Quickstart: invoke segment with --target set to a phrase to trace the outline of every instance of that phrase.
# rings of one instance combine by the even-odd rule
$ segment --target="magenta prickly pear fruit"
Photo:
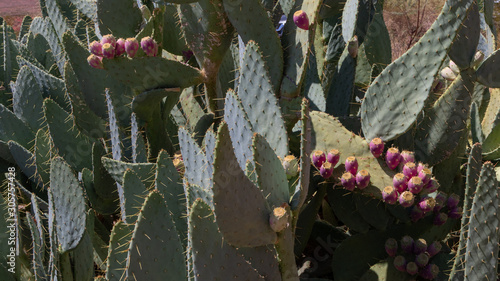
[[[120,56],[126,52],[125,47],[125,40],[122,38],[121,38],[117,40],[116,45],[115,52],[115,56]]]
[[[435,178],[431,178],[427,184],[425,185],[424,186],[422,190],[423,193],[427,194],[435,192],[439,187],[439,184]]]
[[[424,213],[418,206],[413,206],[410,213],[410,217],[413,223],[419,220],[424,217],[425,214]]]
[[[393,178],[393,184],[396,190],[400,193],[404,192],[407,188],[407,180],[406,176],[402,173],[397,173]]]
[[[424,252],[417,255],[415,259],[415,264],[416,262],[417,266],[421,268],[426,266],[428,263],[430,258],[429,254]]]
[[[416,177],[412,177],[408,182],[408,189],[411,193],[416,194],[420,193],[421,192],[423,188],[423,184],[421,179],[420,178],[415,176]]]
[[[396,203],[398,199],[398,195],[396,191],[393,186],[387,186],[383,189],[382,194],[382,200],[388,204],[392,204],[391,205]]]
[[[421,253],[424,253],[427,249],[427,243],[425,239],[421,238],[414,241],[413,252],[413,253],[417,255]]]
[[[276,232],[280,232],[284,229],[289,226],[288,219],[289,215],[287,209],[286,210],[287,205],[285,202],[284,206],[274,208],[273,211],[270,216],[269,221],[271,229]]]
[[[340,152],[336,149],[331,149],[328,153],[327,157],[327,161],[331,163],[334,168],[340,160]]]
[[[404,164],[403,169],[403,173],[406,177],[411,179],[413,177],[418,175],[417,168],[417,166],[412,162],[408,162]]]
[[[448,217],[447,213],[439,212],[434,216],[433,223],[433,224],[439,226],[439,225],[443,225],[447,221]]]
[[[107,43],[113,46],[113,48],[115,48],[116,42],[117,42],[114,36],[110,34],[103,36],[101,40],[101,44],[103,45]]]
[[[154,39],[148,36],[141,39],[141,47],[147,56],[156,56],[158,51],[158,46]]]
[[[419,271],[419,276],[427,280],[433,280],[438,276],[439,272],[439,268],[437,265],[433,264],[427,264],[423,269]]]
[[[448,217],[452,219],[457,219],[461,218],[462,214],[462,208],[457,206],[451,208],[448,213]]]
[[[333,171],[334,168],[330,162],[324,162],[320,168],[320,174],[324,179],[328,179],[332,175]]]
[[[371,140],[370,145],[369,143],[370,150],[374,157],[376,158],[380,157],[383,153],[384,149],[384,144],[381,138],[375,138]]]
[[[293,16],[293,20],[297,27],[302,29],[307,30],[309,29],[309,20],[307,15],[304,11],[300,10],[299,10],[295,12]]]
[[[413,238],[407,235],[405,236],[403,236],[400,242],[401,247],[404,252],[409,254],[413,253],[414,242]]]
[[[427,253],[429,254],[429,257],[432,257],[439,253],[441,251],[442,247],[441,243],[438,241],[434,241],[433,243],[429,245],[427,249]]]
[[[346,158],[345,165],[345,169],[348,173],[349,172],[354,175],[357,173],[358,168],[358,164],[357,160],[354,156],[350,156]]]
[[[125,50],[127,54],[130,58],[133,58],[136,54],[139,48],[139,42],[134,38],[127,38],[125,42]]]
[[[406,272],[406,260],[404,256],[399,255],[394,258],[394,262],[393,263],[396,269],[403,272]]]
[[[443,208],[447,198],[447,196],[446,194],[442,192],[438,192],[435,197],[435,199],[436,203],[433,211],[437,212],[439,211]]]
[[[404,192],[400,194],[398,200],[401,206],[406,207],[410,207],[414,202],[414,194],[409,191],[404,191]]]
[[[434,207],[435,207],[436,203],[435,199],[431,197],[426,197],[422,199],[421,200],[418,205],[419,209],[423,211],[425,213],[429,213],[427,212],[433,211]]]
[[[392,257],[395,257],[398,249],[398,245],[397,241],[393,238],[389,238],[388,240],[387,238],[385,245],[385,249],[388,255]]]
[[[386,162],[388,166],[391,170],[394,170],[399,165],[400,161],[400,154],[398,149],[396,148],[389,148],[386,153]]]
[[[355,177],[349,172],[347,172],[343,174],[340,180],[341,180],[342,186],[346,189],[352,191],[355,189],[356,183]]]
[[[419,269],[416,263],[414,262],[409,262],[406,267],[406,272],[411,275],[416,275],[418,273]]]
[[[299,172],[299,162],[297,158],[293,155],[288,155],[286,156],[285,156],[283,161],[282,164],[288,179],[290,179],[296,176]]]
[[[102,57],[97,56],[93,54],[91,54],[87,59],[88,62],[91,67],[98,69],[103,69]]]
[[[401,161],[400,161],[402,165],[404,165],[409,162],[415,162],[414,152],[406,150],[405,150],[401,152]]]
[[[89,49],[91,53],[97,56],[102,56],[102,44],[98,41],[94,41],[89,45]]]
[[[419,171],[418,172],[418,177],[421,178],[422,181],[424,185],[427,185],[430,181],[432,177],[432,173],[431,173],[430,169],[426,168],[423,168]],[[418,168],[416,169],[418,170]]]
[[[324,152],[319,150],[315,150],[312,154],[312,161],[314,166],[319,169],[326,160],[326,156]]]
[[[448,197],[447,202],[447,206],[450,210],[451,209],[457,206],[460,200],[460,197],[456,194],[452,194]]]
[[[365,170],[360,170],[356,175],[356,183],[359,189],[363,189],[367,187],[369,185],[370,181],[370,176],[369,172]]]
[[[420,173],[421,170],[425,168],[429,169],[428,168],[428,167],[427,165],[420,162],[419,162],[417,166],[417,171]]]
[[[103,57],[109,59],[110,59],[114,58],[115,54],[115,49],[111,44],[107,43],[104,43],[102,47]]]

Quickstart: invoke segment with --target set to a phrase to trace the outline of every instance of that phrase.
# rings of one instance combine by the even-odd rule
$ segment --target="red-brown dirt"
[[[7,24],[11,25],[17,33],[19,30],[24,16],[29,15],[32,17],[39,16],[41,15],[41,12],[38,0],[0,0],[0,16],[6,20]]]

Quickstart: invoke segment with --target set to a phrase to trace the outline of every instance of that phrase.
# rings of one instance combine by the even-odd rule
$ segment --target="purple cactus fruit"
[[[367,187],[370,182],[370,176],[369,172],[365,170],[360,170],[356,175],[356,182],[359,189],[363,189]]]
[[[288,227],[289,223],[288,224],[289,213],[286,209],[287,205],[286,202],[283,206],[274,208],[269,218],[269,221],[271,229],[276,232],[280,232],[287,227]]]
[[[393,263],[396,269],[403,272],[406,272],[406,260],[404,256],[399,255],[394,258],[394,262]]]
[[[415,159],[414,152],[406,150],[403,150],[400,155],[401,159],[400,161],[402,165],[404,165],[409,162],[415,162]]]
[[[115,54],[115,48],[109,43],[104,43],[102,47],[103,57],[109,59],[110,59],[114,58]]]
[[[315,150],[312,154],[312,161],[314,166],[319,169],[326,160],[326,156],[324,152],[319,150]]]
[[[421,170],[425,168],[429,169],[428,168],[428,167],[427,165],[420,162],[419,162],[417,166],[417,170],[419,174]]]
[[[433,264],[429,264],[419,271],[419,276],[427,280],[432,280],[436,278],[438,276],[439,272],[439,268],[437,265]]]
[[[340,152],[336,149],[332,149],[328,152],[327,157],[327,161],[331,163],[334,168],[340,160]]]
[[[421,253],[424,253],[427,249],[427,243],[425,239],[421,238],[420,238],[415,241],[414,240],[413,252],[416,256],[417,255]]]
[[[147,56],[156,56],[158,51],[158,46],[154,39],[148,36],[141,39],[141,47]]]
[[[462,214],[462,208],[457,206],[451,208],[448,213],[448,217],[452,219],[457,219],[461,218]]]
[[[354,175],[357,173],[358,168],[358,164],[357,160],[354,156],[350,156],[346,158],[345,165],[345,169],[348,173],[349,172]]]
[[[346,189],[352,191],[355,189],[356,182],[355,177],[349,172],[347,172],[343,174],[340,180],[341,180],[342,186]]]
[[[435,197],[435,199],[436,203],[433,211],[437,212],[439,211],[443,208],[447,198],[447,196],[446,194],[442,192],[438,192]]]
[[[422,181],[424,185],[425,186],[429,183],[432,177],[432,173],[431,173],[430,169],[426,168],[423,168],[419,171],[418,172],[418,177],[421,178]],[[423,188],[426,189],[425,187]],[[416,169],[418,170],[418,168]]]
[[[442,247],[441,243],[439,241],[435,241],[429,245],[427,249],[427,253],[429,254],[429,257],[432,257],[439,253],[441,251]]]
[[[409,191],[403,191],[405,192],[401,193],[398,199],[399,202],[401,206],[406,207],[410,207],[414,202],[414,194]]]
[[[87,60],[90,66],[97,69],[103,69],[102,57],[97,56],[93,54],[89,55],[91,56],[88,56]]]
[[[414,242],[413,238],[407,235],[402,237],[400,243],[401,247],[404,252],[409,254],[413,253]]]
[[[450,210],[451,209],[457,206],[460,200],[460,197],[456,194],[452,194],[448,197],[447,202],[447,206]]]
[[[400,154],[398,149],[396,148],[389,148],[386,153],[386,162],[388,166],[391,170],[394,170],[399,165],[400,161]]]
[[[420,193],[421,192],[423,188],[423,184],[421,179],[420,178],[415,176],[416,177],[412,177],[408,182],[408,189],[411,193],[416,194]]]
[[[385,245],[385,249],[388,255],[392,257],[395,257],[398,249],[398,245],[397,241],[393,238],[389,238],[388,240],[387,238]]]
[[[376,158],[380,157],[383,153],[384,149],[384,144],[381,138],[375,138],[371,140],[370,145],[369,143],[370,150],[374,157]]]
[[[326,179],[330,178],[333,172],[333,168],[334,169],[331,163],[329,162],[324,162],[320,168],[320,175],[325,179]]]
[[[414,262],[409,262],[406,267],[406,272],[411,275],[415,275],[417,274],[419,269],[416,263]]]
[[[122,38],[121,38],[117,40],[116,45],[115,52],[115,56],[120,56],[126,52],[125,47],[125,40]]]
[[[139,48],[139,44],[137,40],[134,38],[127,38],[125,42],[125,50],[127,54],[130,58],[133,58],[136,54]]]
[[[419,209],[423,211],[425,213],[429,213],[427,212],[433,211],[434,207],[435,207],[436,203],[435,199],[431,197],[424,197],[426,198],[422,198],[418,205]]]
[[[89,45],[89,49],[91,53],[97,56],[102,56],[102,44],[98,41],[94,41]]]
[[[431,178],[427,184],[425,185],[424,186],[422,190],[423,193],[428,194],[435,192],[439,187],[439,184],[435,178]]]
[[[297,158],[293,155],[288,155],[286,156],[285,156],[283,162],[282,160],[282,165],[284,169],[287,176],[287,179],[290,179],[296,176],[299,172],[299,162]]]
[[[404,164],[403,169],[403,173],[406,177],[411,179],[413,177],[418,175],[417,168],[417,166],[412,162],[408,162]]]
[[[398,195],[396,191],[393,186],[387,186],[383,189],[382,194],[383,201],[387,203],[387,204],[391,204],[391,205],[396,203],[398,198]]]
[[[419,220],[424,217],[425,214],[424,213],[418,206],[413,206],[410,212],[410,220],[411,218],[412,222],[415,222]]]
[[[293,16],[293,20],[297,27],[302,28],[300,29],[308,30],[309,28],[309,20],[307,15],[304,11],[300,10],[299,10],[295,12]]]
[[[400,193],[404,192],[407,188],[407,179],[403,173],[397,173],[393,178],[393,184],[398,193]]]
[[[103,45],[107,43],[108,43],[114,47],[112,48],[115,48],[116,42],[116,40],[114,36],[110,34],[103,36],[101,40],[101,44]]]
[[[417,266],[421,268],[426,266],[428,264],[430,257],[428,253],[424,252],[419,254],[415,257],[415,262],[417,265]]]
[[[447,222],[448,216],[446,213],[441,212],[437,212],[434,217],[433,222],[433,224],[438,226],[442,225]]]

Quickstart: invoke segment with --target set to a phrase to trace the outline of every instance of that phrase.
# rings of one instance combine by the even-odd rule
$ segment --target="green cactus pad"
[[[225,102],[224,119],[227,123],[236,156],[241,169],[245,169],[247,161],[253,162],[253,156],[251,148],[253,133],[253,129],[245,111],[244,110],[240,100],[236,95],[234,91],[230,90],[226,94]]]
[[[31,148],[33,144],[32,142],[35,136],[32,130],[20,119],[13,113],[2,104],[0,104],[0,118],[3,122],[0,122],[0,140],[6,142],[13,140],[21,145],[26,148]]]
[[[477,105],[474,101],[471,106],[470,118],[471,122],[471,135],[473,143],[481,143],[484,141],[484,137],[483,132],[481,127],[481,123]]]
[[[255,41],[260,47],[267,67],[271,83],[272,83],[274,92],[278,90],[280,85],[283,71],[283,56],[281,44],[272,22],[268,16],[266,11],[262,6],[259,0],[223,0],[224,8],[232,24],[236,29],[244,44],[247,44],[251,40]],[[248,21],[254,23],[249,26]]]
[[[106,170],[103,165],[101,159],[106,153],[102,145],[97,142],[93,144],[92,151],[92,158],[93,182],[96,194],[100,197],[107,200],[118,200],[118,196],[116,187],[115,183],[113,179]]]
[[[38,62],[44,66],[44,69],[48,69],[55,64],[55,59],[51,51],[49,44],[45,38],[40,34],[35,35],[30,32],[27,39],[26,46],[29,51],[32,55]]]
[[[147,156],[146,145],[143,137],[141,131],[140,133],[139,129],[135,112],[131,114],[131,131],[132,159],[133,163],[143,163],[147,162]]]
[[[122,186],[124,195],[123,196],[124,202],[120,202],[122,217],[126,217],[126,222],[133,225],[136,221],[139,213],[139,211],[144,203],[145,198],[147,197],[149,192],[148,188],[142,183],[140,178],[131,170],[127,170],[124,174],[123,179],[123,186]],[[121,195],[119,200],[122,200]]]
[[[235,248],[227,244],[227,240],[220,232],[215,221],[214,214],[207,204],[200,200],[197,200],[192,207],[189,220],[190,234],[192,238],[192,245],[194,269],[194,275],[203,280],[227,280],[228,276],[233,280],[265,280],[255,269],[240,256]]]
[[[188,182],[194,184],[198,185],[206,189],[210,189],[212,185],[212,173],[211,169],[207,163],[206,156],[202,150],[188,132],[188,131],[181,127],[178,134],[180,146],[185,168],[185,176]]]
[[[96,0],[69,0],[77,9],[87,17],[92,20],[96,20],[97,16],[97,13]]]
[[[8,144],[11,154],[14,158],[17,164],[21,169],[24,174],[34,183],[40,188],[42,188],[43,184],[42,180],[40,176],[37,172],[37,167],[35,164],[35,159],[33,153],[26,149],[18,143],[14,141],[9,141]]]
[[[500,234],[498,230],[500,225],[499,210],[499,198],[498,183],[492,163],[487,162],[483,166],[479,179],[477,190],[473,199],[468,228],[468,233],[464,265],[465,271],[464,275],[466,280],[478,280],[482,279],[493,280],[497,277],[498,257],[499,247],[497,242],[500,238]]]
[[[19,72],[16,80],[16,84],[12,99],[14,113],[34,130],[43,126],[42,125],[44,120],[43,113],[43,99],[41,91],[31,71],[27,66],[23,66]]]
[[[122,144],[121,140],[122,138],[120,132],[119,125],[117,124],[117,120],[115,112],[115,108],[111,99],[108,88],[107,90],[106,88],[105,95],[108,113],[108,120],[107,118],[109,128],[112,156],[114,160],[122,160],[123,156],[122,151]]]
[[[180,88],[172,88],[168,89],[160,89],[148,91],[139,94],[139,95],[135,96],[132,102],[132,110],[136,113],[138,117],[146,121],[151,120],[152,116],[151,108],[153,108],[161,102],[165,97],[169,96],[179,96]]]
[[[457,148],[464,130],[465,130],[470,108],[472,101],[472,90],[474,86],[469,73],[462,73],[447,90],[435,103],[431,108],[425,111],[425,115],[418,125],[415,137],[415,154],[416,160],[427,164],[433,166],[445,159]]]
[[[123,185],[123,177],[126,170],[129,169],[133,171],[140,179],[145,185],[148,188],[152,187],[154,183],[155,164],[151,163],[128,163],[111,159],[103,156],[101,160],[103,165],[116,182]]]
[[[65,53],[63,49],[59,38],[56,32],[52,23],[49,18],[43,18],[37,17],[33,19],[30,27],[30,31],[34,34],[39,34],[43,36],[49,44],[51,49],[60,72],[62,75],[64,72],[64,63],[66,62]]]
[[[488,87],[495,88],[500,88],[500,81],[498,77],[500,73],[498,69],[498,65],[500,62],[500,50],[497,50],[487,58],[485,60],[476,71],[477,79],[480,83]]]
[[[19,66],[16,60],[16,58],[19,54],[18,48],[16,48],[14,38],[10,38],[9,30],[11,27],[4,22],[2,32],[3,30],[3,39],[2,43],[3,57],[3,70],[4,77],[2,77],[5,84],[8,85],[12,78],[16,76],[19,69]]]
[[[170,88],[179,87],[183,88],[200,83],[202,79],[200,71],[188,65],[183,64],[180,62],[160,57],[139,57],[134,59],[122,58],[116,58],[109,60],[104,60],[104,66],[110,75],[123,82],[123,83],[140,92],[162,87]],[[137,72],[136,69],[140,69],[143,71]]]
[[[331,207],[335,213],[336,216],[345,224],[349,227],[358,232],[365,233],[370,229],[370,225],[363,218],[358,211],[355,205],[354,200],[354,195],[350,192],[343,189],[327,189],[328,200]]]
[[[238,88],[238,95],[247,114],[254,131],[264,136],[279,157],[283,157],[288,154],[288,140],[286,130],[279,106],[270,82],[265,65],[265,62],[258,46],[252,41],[247,43],[243,59],[243,66],[241,70],[240,80]]]
[[[356,69],[356,59],[351,56],[348,51],[348,43],[346,45],[338,63],[337,68],[333,76],[326,100],[326,112],[334,116],[345,116],[349,115],[355,79]]]
[[[280,160],[276,155],[273,150],[263,136],[255,133],[253,141],[253,156],[255,163],[256,161],[255,169],[258,185],[271,208],[278,207],[284,203],[288,204],[289,200],[288,180]]]
[[[362,195],[358,193],[353,193],[354,200],[357,210],[362,217],[371,225],[375,228],[379,230],[386,230],[388,224],[391,220],[391,217],[387,211],[384,204],[379,200]]]
[[[127,259],[127,251],[129,247],[130,239],[132,234],[132,230],[130,226],[123,222],[119,220],[113,227],[110,237],[110,241],[108,251],[107,263],[106,276],[107,280],[112,281],[118,281],[124,279],[126,261]]]
[[[190,132],[193,132],[196,125],[205,113],[195,97],[195,95],[197,96],[200,94],[196,87],[190,87],[183,90],[179,98],[179,101],[187,121],[187,124],[189,127]]]
[[[473,1],[448,0],[444,6],[442,12],[424,36],[406,53],[387,67],[383,71],[373,82],[366,93],[361,106],[362,127],[366,138],[371,139],[379,137],[385,141],[389,141],[406,132],[415,122],[424,105],[434,82],[434,78],[437,74],[456,35],[463,21],[470,6]],[[397,80],[392,79],[397,76]]]
[[[388,260],[382,261],[370,267],[370,269],[358,280],[361,281],[388,280],[392,280],[407,281],[411,280],[411,275],[405,272],[402,272],[396,269],[396,268],[393,264],[394,258],[389,258]]]
[[[372,20],[369,25],[366,37],[365,36],[363,46],[364,44],[365,53],[370,65],[378,64],[384,67],[392,62],[391,42],[388,30],[384,20],[382,7],[383,5],[383,1],[378,1],[375,13]]]
[[[451,60],[461,69],[465,69],[471,66],[475,55],[481,33],[480,22],[480,16],[477,1],[474,1],[471,6],[467,12],[467,15],[459,31],[456,36],[450,49],[448,54]]]
[[[92,165],[91,154],[92,148],[91,139],[81,133],[74,125],[74,121],[73,116],[67,113],[53,101],[47,98],[44,102],[44,111],[51,136],[55,146],[59,150],[59,154],[65,158],[76,170],[80,170],[85,167],[90,169]]]
[[[28,223],[32,238],[32,247],[33,259],[32,261],[34,274],[36,274],[37,278],[47,278],[45,268],[43,262],[43,255],[45,251],[43,247],[43,241],[37,228],[33,215],[27,212],[26,217]]]
[[[88,41],[87,32],[87,22],[83,21],[85,20],[80,20],[78,21],[77,21],[74,28],[74,32],[76,36],[80,41],[81,42],[86,42]]]
[[[84,186],[86,193],[88,199],[92,208],[97,212],[104,215],[111,215],[117,213],[119,210],[118,198],[114,199],[107,199],[99,196],[97,192],[98,188],[96,188],[96,184],[93,180],[93,176],[92,172],[88,169],[84,168],[81,173],[82,173],[82,182]],[[119,193],[115,191],[116,195]]]
[[[63,253],[75,248],[80,241],[84,233],[85,229],[86,214],[85,209],[85,203],[82,190],[75,175],[69,165],[61,157],[56,157],[51,161],[50,176],[51,187],[50,191],[52,194],[55,213],[57,233],[58,233],[58,240],[61,245],[61,249]]]
[[[97,0],[97,14],[100,33],[103,35],[110,34],[114,35],[117,39],[122,38],[134,37],[140,29],[140,26],[142,22],[142,16],[137,1],[131,0]]]
[[[60,39],[66,31],[70,29],[71,25],[68,21],[68,19],[62,14],[61,9],[57,0],[45,0],[46,8],[49,17],[52,23],[54,28],[57,35],[58,35]]]
[[[214,169],[214,184],[213,188],[214,196],[215,213],[217,217],[217,221],[225,240],[230,244],[239,247],[252,247],[275,243],[277,238],[276,234],[271,228],[269,224],[269,217],[271,210],[260,190],[253,184],[239,167],[237,160],[232,148],[228,125],[224,123],[219,126],[218,137],[216,147]]]
[[[170,213],[164,202],[164,200],[158,192],[151,192],[147,198],[140,212],[129,247],[129,252],[127,261],[126,272],[127,276],[133,280],[160,280],[165,278],[165,276],[172,280],[187,280],[188,273],[187,271],[184,252]]]
[[[37,168],[37,172],[40,176],[44,184],[48,184],[50,179],[49,175],[50,167],[51,149],[52,145],[50,138],[50,135],[47,129],[39,129],[36,135],[35,140],[35,145],[34,149],[35,161]]]

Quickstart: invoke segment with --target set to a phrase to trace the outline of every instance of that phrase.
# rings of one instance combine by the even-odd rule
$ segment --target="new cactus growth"
[[[371,153],[376,158],[380,157],[383,153],[384,151],[384,144],[381,138],[375,138],[373,139],[372,139],[369,145]]]
[[[393,148],[389,148],[386,153],[386,162],[389,168],[392,170],[396,169],[400,163],[401,159],[400,154],[398,149],[391,147]]]
[[[358,167],[358,163],[357,159],[353,156],[350,156],[346,158],[345,164],[345,168],[346,172],[350,172],[351,174],[356,175],[357,173]]]
[[[139,42],[134,38],[127,38],[125,42],[125,50],[129,58],[134,58],[136,54],[139,49]]]
[[[356,180],[354,176],[349,172],[345,172],[341,177],[341,183],[344,188],[348,190],[352,191],[355,189],[356,185]]]
[[[368,171],[364,170],[360,170],[356,175],[356,182],[357,186],[359,189],[363,189],[367,187],[369,185],[370,181],[370,175]]]
[[[305,11],[299,10],[293,14],[293,20],[297,27],[301,29],[308,30],[309,28],[309,20],[308,16]]]

